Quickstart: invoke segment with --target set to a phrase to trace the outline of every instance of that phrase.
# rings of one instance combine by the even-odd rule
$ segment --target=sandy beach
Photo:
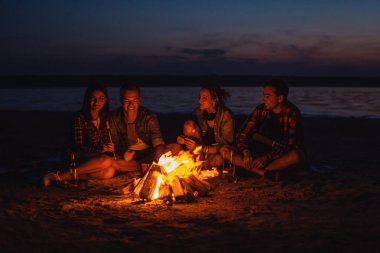
[[[295,178],[284,178],[278,182],[256,177],[240,177],[237,183],[230,183],[221,178],[210,180],[213,187],[208,196],[198,198],[196,202],[167,205],[158,201],[141,204],[133,203],[130,198],[124,196],[121,189],[129,183],[132,176],[121,175],[109,180],[84,182],[77,185],[43,188],[40,183],[41,176],[48,170],[57,170],[60,165],[60,156],[68,141],[73,113],[55,112],[24,112],[0,111],[1,150],[0,179],[0,252],[205,252],[375,252],[379,249],[378,235],[380,231],[380,157],[378,152],[380,140],[380,119],[336,118],[304,118],[304,136],[311,168],[305,175]],[[186,116],[179,114],[158,114],[162,130],[166,143],[174,141]],[[246,116],[237,116],[236,125],[238,129]]]

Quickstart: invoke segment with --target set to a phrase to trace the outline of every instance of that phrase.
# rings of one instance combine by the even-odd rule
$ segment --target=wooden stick
[[[109,137],[111,144],[113,144],[112,137],[111,135],[109,122],[107,119],[106,123],[106,127]],[[113,152],[114,160],[116,160],[116,156],[115,151],[114,149]]]
[[[142,183],[143,183],[148,175],[149,172],[155,164],[156,163],[152,163],[149,168],[150,169],[146,170],[144,174],[137,183],[134,188],[132,192],[135,192],[136,189],[137,191],[136,190],[138,196],[140,189],[141,191],[142,186],[142,184],[138,190],[138,188],[141,182]]]

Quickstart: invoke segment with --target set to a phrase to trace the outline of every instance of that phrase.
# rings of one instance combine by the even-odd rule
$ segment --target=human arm
[[[124,154],[124,159],[125,161],[129,161],[132,160],[135,154],[135,151],[131,150],[127,150]]]
[[[251,152],[250,152],[248,143],[250,135],[258,120],[258,119],[262,113],[262,109],[259,108],[261,107],[256,107],[254,111],[251,114],[245,121],[243,125],[239,131],[237,135],[236,141],[238,150],[243,154],[243,161],[245,168],[249,168],[252,167],[253,158],[252,157]]]
[[[259,112],[258,108],[256,108],[245,121],[242,126],[238,132],[236,140],[236,144],[238,149],[239,150],[243,153],[249,151],[248,140],[251,132],[257,121],[258,115],[259,117]]]
[[[150,134],[152,146],[155,148],[160,145],[165,145],[165,143],[162,137],[162,134],[160,128],[159,122],[157,116],[154,114],[152,114],[149,119],[148,122],[148,130]]]
[[[151,138],[151,142],[154,149],[154,158],[157,162],[164,152],[165,148],[165,144],[163,139],[162,136],[157,116],[154,114],[152,114],[149,119],[148,124],[148,129],[150,133]]]
[[[179,135],[177,138],[177,143],[180,144],[185,144],[186,137],[183,135]]]
[[[234,141],[235,122],[234,118],[232,114],[229,110],[225,110],[222,114],[220,122],[219,130],[219,134],[220,138],[219,137],[218,144],[219,146],[224,145],[232,145]]]
[[[281,115],[282,119],[281,118],[283,133],[283,139],[279,142],[273,141],[272,150],[268,153],[266,155],[268,161],[272,161],[279,158],[286,153],[291,149],[297,147],[300,140],[301,130],[301,121],[299,112],[292,110],[290,110],[285,112]]]
[[[123,157],[127,149],[127,147],[125,144],[124,136],[128,136],[125,130],[126,129],[122,127],[123,121],[120,115],[120,110],[116,110],[118,111],[113,112],[109,118],[109,127],[110,125],[109,131],[109,135],[110,139],[114,145],[114,151],[116,155]]]
[[[164,154],[165,146],[166,145],[157,145],[154,149],[154,160],[157,161],[158,161],[160,157]]]

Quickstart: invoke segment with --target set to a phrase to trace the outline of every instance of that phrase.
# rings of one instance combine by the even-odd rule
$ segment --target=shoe
[[[56,184],[59,184],[63,182],[62,178],[60,177],[59,172],[50,172],[45,175],[42,181],[43,185],[46,187]]]

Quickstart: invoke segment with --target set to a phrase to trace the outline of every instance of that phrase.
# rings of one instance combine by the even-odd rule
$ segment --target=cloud
[[[225,56],[227,52],[225,49],[197,49],[187,48],[183,48],[179,50],[179,53],[190,55],[193,55],[205,58],[216,58]]]
[[[345,38],[325,34],[309,35],[292,30],[274,35],[257,34],[253,33],[236,36],[219,33],[203,35],[200,40],[188,41],[184,44],[174,44],[163,45],[153,53],[140,53],[124,48],[120,50],[107,50],[99,44],[60,43],[55,41],[47,41],[41,42],[37,37],[23,42],[18,38],[9,39],[0,41],[0,56],[0,74],[164,74],[241,74],[264,75],[268,74],[281,75],[362,75],[377,76],[380,71],[380,50],[378,41],[372,38]]]

